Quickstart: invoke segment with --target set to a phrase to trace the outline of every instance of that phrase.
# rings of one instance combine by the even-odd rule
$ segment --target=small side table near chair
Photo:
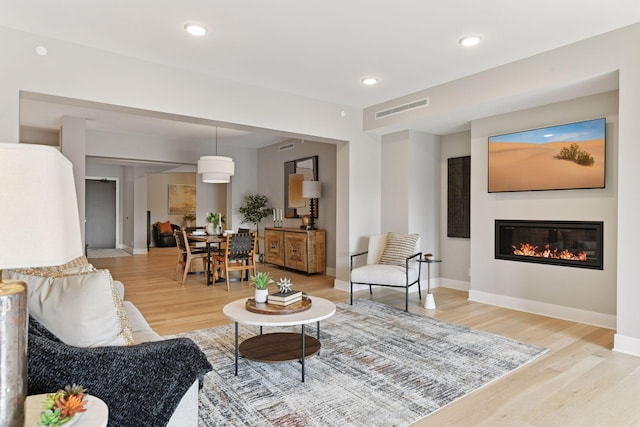
[[[419,273],[419,278],[421,274],[421,269],[422,263],[427,263],[427,286],[428,284],[427,292],[427,296],[425,300],[424,307],[427,309],[436,309],[436,305],[435,300],[433,295],[430,291],[430,275],[431,277],[430,268],[431,264],[438,263],[442,262],[442,260],[431,257],[427,258],[421,258],[417,260],[420,264]]]

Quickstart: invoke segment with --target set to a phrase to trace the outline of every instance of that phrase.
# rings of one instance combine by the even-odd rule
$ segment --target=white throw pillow
[[[119,295],[108,270],[97,270],[92,272],[58,277],[52,277],[44,275],[25,274],[15,271],[8,271],[9,278],[24,281],[27,285],[28,303],[29,313],[62,341],[69,345],[80,347],[111,346],[130,345],[134,343],[130,326]]]
[[[406,264],[406,259],[418,252],[416,249],[416,243],[420,235],[416,234],[402,234],[390,232],[387,235],[386,243],[381,257],[379,263],[382,264],[396,265],[404,267]]]

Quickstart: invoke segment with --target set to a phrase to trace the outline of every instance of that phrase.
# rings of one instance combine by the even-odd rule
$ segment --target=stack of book
[[[301,301],[302,297],[302,292],[293,290],[285,293],[279,292],[268,295],[268,303],[281,306],[287,306],[294,303]]]

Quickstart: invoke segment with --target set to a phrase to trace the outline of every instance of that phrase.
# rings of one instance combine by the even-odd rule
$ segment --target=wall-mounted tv
[[[548,190],[605,188],[605,118],[590,120],[488,137],[488,189],[489,193],[502,192]]]

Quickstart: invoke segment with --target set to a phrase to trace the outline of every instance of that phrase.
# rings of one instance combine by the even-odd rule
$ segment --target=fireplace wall
[[[625,232],[618,229],[617,178],[616,174],[617,150],[617,93],[612,92],[476,120],[471,125],[471,239],[470,243],[471,273],[469,299],[476,301],[611,327],[616,326],[617,288],[617,236]],[[606,153],[606,188],[590,190],[534,191],[495,194],[487,192],[487,168],[488,136],[557,123],[566,123],[599,116],[607,118]],[[495,258],[495,219],[519,219],[575,221],[603,221],[603,238],[602,268],[570,268],[531,262],[514,262]],[[522,173],[545,173],[537,168]]]

